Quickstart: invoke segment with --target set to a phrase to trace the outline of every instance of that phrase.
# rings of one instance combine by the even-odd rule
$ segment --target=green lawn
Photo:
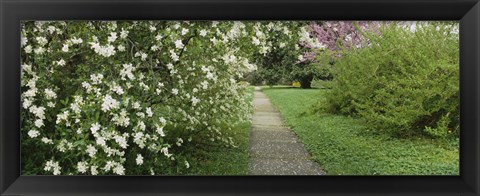
[[[195,153],[189,157],[196,160],[191,162],[193,166],[187,175],[246,175],[248,168],[248,140],[251,123],[243,123],[241,126],[237,127],[237,134],[232,138],[236,142],[237,148],[231,147],[227,147],[223,145],[199,145],[194,149]]]
[[[311,111],[312,105],[322,98],[327,89],[274,88],[265,87],[263,91],[282,114],[283,118],[299,137],[313,157],[329,175],[459,175],[459,158],[458,143],[451,144],[444,141],[440,141],[424,138],[414,138],[406,139],[394,138],[380,131],[370,130],[364,126],[361,120],[351,117],[322,113],[313,114]]]
[[[192,161],[192,168],[187,175],[247,175],[248,169],[248,163],[249,159],[248,150],[249,133],[251,127],[251,123],[247,122],[239,125],[232,132],[232,139],[238,147],[229,147],[222,145],[204,145],[200,144],[194,147],[194,149],[190,150],[196,153],[189,156],[196,161]],[[245,98],[249,101],[252,101],[254,87],[249,87],[250,94]]]

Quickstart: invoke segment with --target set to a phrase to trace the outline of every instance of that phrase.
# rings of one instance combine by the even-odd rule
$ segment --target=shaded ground
[[[269,99],[260,90],[260,88],[256,87],[253,101],[255,108],[250,136],[249,151],[250,155],[249,170],[249,174],[254,175],[320,175],[324,174],[319,165],[310,159],[310,156],[298,139],[296,135],[288,129],[282,121],[279,112],[275,110]]]

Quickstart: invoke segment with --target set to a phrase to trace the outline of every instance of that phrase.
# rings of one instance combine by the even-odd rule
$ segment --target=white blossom
[[[136,132],[133,136],[134,139],[133,140],[135,144],[137,144],[142,150],[145,146],[146,138],[144,137],[144,133],[142,132]]]
[[[166,136],[165,135],[164,131],[163,130],[163,126],[158,126],[157,124],[156,132],[162,137]]]
[[[142,165],[143,163],[143,158],[141,154],[137,154],[136,160],[136,164],[138,165]]]
[[[117,136],[114,136],[115,141],[121,148],[125,149],[129,146],[125,137],[120,136],[116,135]]]
[[[64,66],[66,63],[64,59],[59,59],[61,60],[57,61],[57,64],[60,66]]]
[[[22,35],[21,36],[21,45],[22,47],[26,45],[28,43],[28,39]]]
[[[110,33],[110,36],[107,37],[109,38],[107,38],[109,43],[116,41],[117,37],[117,33],[115,32]]]
[[[171,70],[173,69],[173,64],[169,63],[168,62],[167,67],[170,71]]]
[[[40,134],[40,132],[36,130],[30,130],[28,133],[29,137],[31,138],[35,138],[39,136]]]
[[[174,88],[172,90],[172,94],[175,95],[179,94],[178,93],[178,89]]]
[[[184,43],[183,45],[182,40],[176,40],[175,43],[175,47],[179,49],[183,48],[184,47]]]
[[[113,168],[113,172],[119,175],[125,175],[125,168],[122,166],[124,165],[118,164]]]
[[[93,50],[94,48],[94,52],[102,56],[107,57],[113,56],[116,53],[115,48],[113,45],[108,44],[104,46],[101,46],[99,43],[91,42],[90,41],[91,47]]]
[[[183,28],[181,32],[181,35],[184,35],[188,33],[189,31],[189,29]]]
[[[36,54],[40,54],[39,55],[44,53],[46,51],[45,48],[41,47],[34,49],[34,53]]]
[[[138,102],[134,102],[132,107],[135,109],[139,109],[140,107],[140,103]]]
[[[91,81],[92,79],[92,84],[98,84],[102,83],[103,78],[104,78],[103,74],[97,73],[99,74],[91,74],[90,77]]]
[[[44,126],[44,123],[42,119],[37,119],[37,121],[36,119],[34,123],[37,128],[42,128],[40,127]]]
[[[92,176],[93,175],[97,175],[98,174],[98,170],[96,169],[99,167],[95,166],[91,166],[90,168]]]
[[[45,90],[45,95],[47,99],[56,99],[57,97],[56,93],[52,90],[48,88],[46,89]]]
[[[120,72],[120,76],[122,77],[122,81],[123,80],[127,79],[124,77],[126,77],[131,80],[135,79],[135,77],[132,72],[136,70],[136,68],[131,65],[133,64],[123,64],[123,68]]]
[[[59,114],[57,114],[56,124],[59,124],[63,121],[67,121],[69,115],[69,111],[65,111]]]
[[[93,145],[89,144],[87,147],[86,152],[87,152],[89,156],[93,158],[97,152],[97,150]]]
[[[26,54],[28,54],[32,52],[32,46],[30,45],[28,45],[24,47],[24,50]]]
[[[200,31],[199,35],[203,37],[207,35],[207,31],[204,29],[200,30]]]
[[[42,120],[45,119],[45,110],[46,108],[42,106],[40,107],[35,106],[31,106],[29,110],[32,114],[33,114],[38,118]]]
[[[128,36],[129,32],[130,31],[124,30],[122,27],[122,31],[120,33],[120,38],[124,39]]]
[[[56,29],[55,27],[50,25],[50,26],[47,27],[47,32],[48,30],[49,34],[53,34],[54,31],[55,33]]]
[[[146,110],[147,115],[148,117],[152,117],[153,115],[153,113],[151,107],[147,107]]]
[[[113,98],[109,95],[106,95],[103,99],[102,107],[102,111],[106,112],[111,110],[112,109],[117,109],[119,106],[119,102]]]
[[[303,55],[299,55],[298,58],[299,61],[303,61],[304,59]]]
[[[177,138],[176,146],[177,144],[177,146],[181,146],[183,142],[183,139],[181,138]]]
[[[93,135],[95,135],[97,132],[98,131],[100,130],[101,126],[98,122],[93,124],[92,124],[90,129]]]
[[[160,116],[159,120],[161,123],[165,125],[166,123],[166,122],[165,118],[161,117]]]
[[[87,163],[82,161],[83,162],[78,162],[77,164],[77,168],[78,172],[82,173],[86,173],[88,168],[88,167]]]
[[[124,47],[126,46],[120,45],[118,46],[117,47],[118,51],[122,52],[125,51],[126,48]]]
[[[61,50],[64,52],[69,52],[69,45],[67,44],[63,44],[63,46]]]
[[[36,37],[36,40],[39,45],[42,46],[46,45],[48,42],[48,40],[44,37]]]
[[[53,140],[52,140],[48,138],[44,137],[40,140],[44,143],[47,144],[53,144]]]
[[[122,87],[117,85],[116,85],[112,87],[112,91],[113,91],[119,95],[125,94],[124,93],[124,91]]]
[[[151,32],[156,31],[157,30],[155,26],[150,26],[149,29]]]
[[[193,106],[197,106],[196,105],[200,100],[198,98],[194,97],[192,97],[191,100]]]
[[[79,44],[83,43],[83,39],[74,37],[74,39],[73,37],[70,41],[74,44]]]
[[[52,171],[53,173],[53,175],[60,175],[61,173],[61,167],[59,166],[59,162],[56,162],[52,160],[48,161],[47,161],[44,168],[45,171]]]

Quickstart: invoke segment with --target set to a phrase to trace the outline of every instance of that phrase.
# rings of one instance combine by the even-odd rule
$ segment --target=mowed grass
[[[236,147],[221,145],[216,145],[208,144],[210,145],[199,144],[192,149],[195,153],[189,156],[196,161],[192,161],[192,170],[189,171],[187,175],[247,175],[248,171],[248,163],[249,159],[248,148],[249,134],[251,126],[251,122],[246,122],[238,125],[229,134],[235,142]],[[254,87],[249,87],[249,95],[244,98],[251,102],[253,98],[253,93]]]
[[[206,146],[202,145],[197,146],[194,150],[196,154],[192,154],[190,158],[192,158],[196,161],[192,161],[192,168],[187,175],[246,175],[248,171],[248,139],[250,127],[250,123],[243,123],[235,130],[236,134],[232,137],[238,147],[234,147],[222,145],[210,145]]]
[[[328,89],[272,88],[267,87],[262,89],[281,113],[283,118],[299,137],[316,162],[318,162],[328,175],[459,175],[459,158],[458,143],[441,141],[425,138],[410,138],[406,139],[396,138],[378,130],[371,130],[359,119],[351,117],[326,113],[313,113],[311,109],[325,93]]]

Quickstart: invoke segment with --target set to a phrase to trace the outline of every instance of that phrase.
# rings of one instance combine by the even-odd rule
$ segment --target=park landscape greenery
[[[279,110],[287,123],[298,136],[312,156],[328,174],[357,175],[421,174],[457,175],[459,171],[458,137],[459,133],[459,70],[458,22],[372,22],[332,21],[290,22],[140,21],[90,21],[49,22],[31,21],[22,23],[21,59],[22,67],[22,174],[31,175],[248,175],[248,139],[251,121],[253,85],[266,85],[263,90]],[[291,87],[292,81],[301,87]]]

